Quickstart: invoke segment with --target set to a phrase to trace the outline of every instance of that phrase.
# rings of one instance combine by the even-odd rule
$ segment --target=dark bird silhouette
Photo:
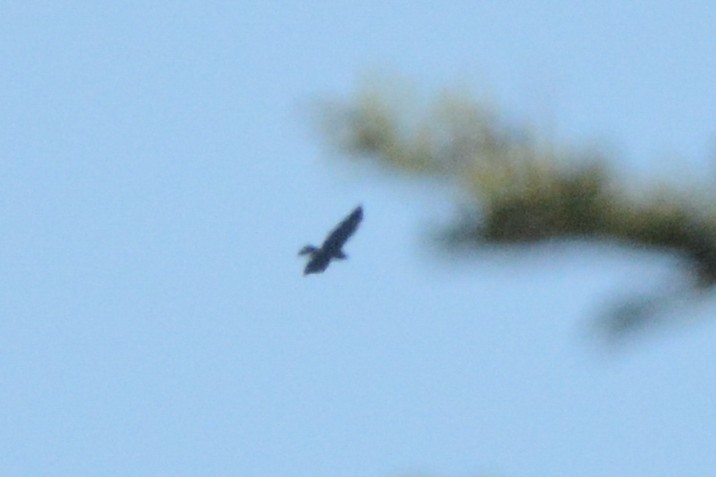
[[[305,246],[300,250],[299,255],[310,255],[309,260],[304,270],[304,275],[323,272],[328,266],[332,259],[344,259],[348,257],[342,250],[343,246],[356,230],[363,217],[363,211],[360,205],[334,229],[328,236],[323,243],[320,248],[310,245]]]

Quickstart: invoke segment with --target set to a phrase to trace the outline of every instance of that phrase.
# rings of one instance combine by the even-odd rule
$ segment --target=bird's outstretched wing
[[[362,206],[359,206],[348,216],[331,232],[323,243],[322,248],[327,251],[340,251],[345,242],[354,234],[363,217],[363,211]]]

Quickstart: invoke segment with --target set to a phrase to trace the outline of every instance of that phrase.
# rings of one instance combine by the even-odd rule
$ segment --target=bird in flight
[[[363,217],[363,210],[361,206],[358,206],[331,232],[320,247],[316,247],[312,245],[308,245],[304,247],[299,251],[299,255],[309,255],[309,260],[304,270],[304,275],[323,272],[328,266],[332,259],[344,259],[348,256],[343,252],[342,247],[353,234],[356,230]]]

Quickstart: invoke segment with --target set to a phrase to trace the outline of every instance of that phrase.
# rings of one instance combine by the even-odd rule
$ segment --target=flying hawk
[[[323,272],[328,266],[332,259],[344,259],[348,257],[342,250],[343,246],[356,230],[363,217],[363,211],[360,205],[355,210],[338,225],[328,236],[323,243],[320,248],[310,245],[305,246],[300,250],[299,255],[309,255],[309,260],[304,270],[304,275]]]

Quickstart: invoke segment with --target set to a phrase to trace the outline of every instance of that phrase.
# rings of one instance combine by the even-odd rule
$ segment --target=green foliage
[[[405,88],[386,93],[376,88],[366,88],[348,103],[333,105],[325,110],[328,136],[338,145],[339,152],[355,157],[369,158],[391,169],[413,174],[438,175],[461,185],[474,199],[477,214],[456,224],[447,234],[447,243],[526,243],[550,239],[577,238],[618,241],[633,246],[674,251],[689,259],[701,286],[716,284],[716,212],[705,197],[688,196],[664,189],[640,191],[642,198],[619,182],[603,156],[590,151],[573,151],[542,139],[527,127],[516,127],[497,115],[486,101],[477,101],[465,94],[442,94],[422,111],[415,107],[416,100],[397,101],[389,95],[405,96]]]

